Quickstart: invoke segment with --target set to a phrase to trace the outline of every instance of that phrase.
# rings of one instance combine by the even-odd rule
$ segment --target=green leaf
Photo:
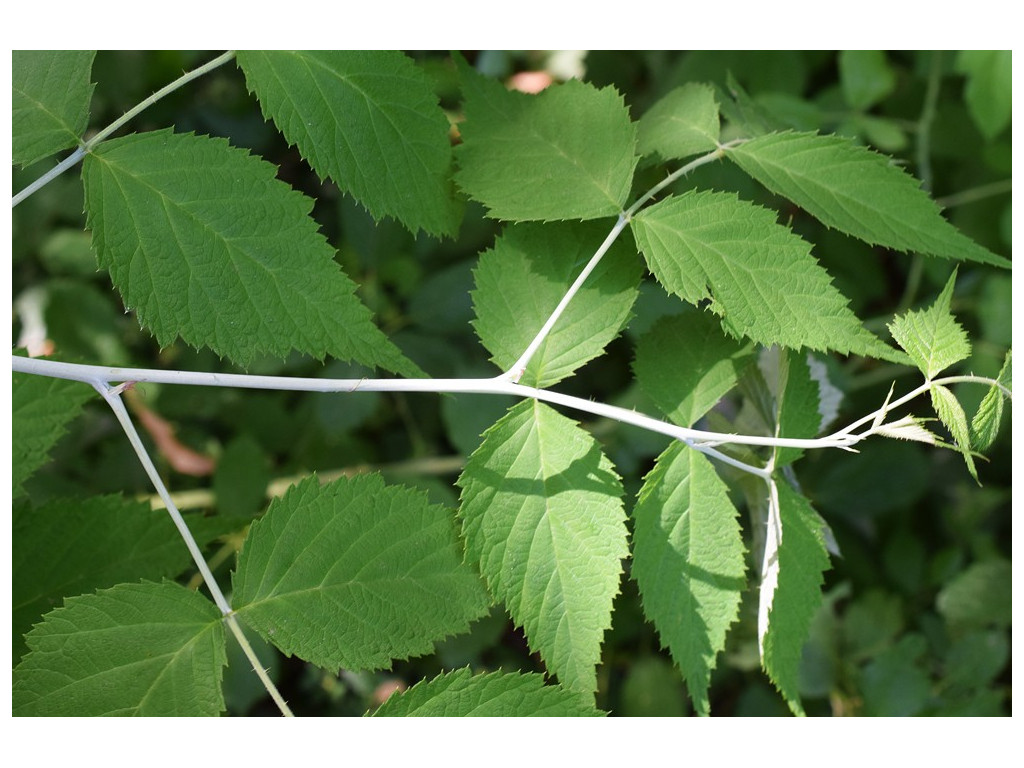
[[[14,500],[24,495],[22,484],[47,462],[50,451],[65,431],[66,426],[81,412],[82,405],[90,399],[96,391],[81,382],[20,373],[12,373],[12,457],[12,474],[11,478]]]
[[[943,218],[937,205],[919,186],[919,182],[881,154],[855,144],[848,138],[810,133],[787,132],[768,134],[731,148],[727,153],[741,168],[771,191],[788,198],[825,224],[865,241],[900,251],[915,251],[928,255],[972,261],[1007,267],[1010,262],[970,240]]]
[[[955,270],[943,290],[929,309],[909,312],[895,318],[888,326],[893,337],[908,354],[913,362],[929,380],[945,369],[967,358],[971,349],[966,333],[949,312],[956,276]]]
[[[846,103],[855,110],[865,110],[881,101],[891,94],[896,85],[896,75],[889,65],[884,51],[872,50],[844,50],[839,53],[838,64],[840,83]]]
[[[802,647],[809,635],[811,623],[822,600],[823,573],[831,566],[822,534],[823,522],[805,499],[783,482],[777,484],[777,499],[770,503],[768,534],[762,580],[759,632],[762,650],[762,663],[770,678],[795,714],[802,715],[803,711],[799,698],[798,675]]]
[[[76,146],[87,128],[93,85],[89,80],[95,51],[12,51],[13,102],[12,123],[12,150],[13,162],[24,167],[64,149]]]
[[[435,235],[453,235],[458,228],[459,212],[455,205],[450,175],[452,158],[448,123],[427,75],[407,56],[397,51],[240,51],[236,58],[246,77],[247,87],[258,97],[264,116],[273,120],[289,142],[295,145],[321,178],[330,178],[365,206],[375,219],[391,215],[415,233],[418,228]]]
[[[729,499],[727,488],[704,455],[676,441],[658,459],[653,470],[646,477],[633,512],[635,522],[632,574],[639,586],[645,615],[649,618],[683,674],[697,713],[709,715],[708,689],[718,653],[724,648],[726,631],[737,618],[741,594],[746,585],[743,543],[735,509]]]
[[[128,308],[136,308],[141,323],[152,331],[161,345],[170,344],[177,335],[196,348],[205,345],[245,367],[260,355],[286,356],[293,348],[321,359],[326,354],[414,376],[419,372],[372,323],[370,313],[354,294],[354,285],[333,260],[334,253],[309,215],[313,202],[275,178],[276,168],[219,139],[161,131],[128,136],[103,143],[86,158],[83,171],[86,207],[100,266],[108,269]]]
[[[733,193],[694,191],[656,203],[633,218],[632,225],[636,241],[654,275],[668,291],[693,304],[711,299],[710,309],[721,316],[724,329],[736,337],[743,335],[760,343],[862,354],[891,360],[896,353],[863,328],[843,297],[832,285],[830,277],[811,255],[809,244],[778,223],[773,212],[738,199]]]
[[[761,370],[776,398],[776,414],[777,436],[787,438],[814,438],[820,430],[822,419],[820,411],[820,393],[819,384],[811,375],[806,353],[792,350],[776,349],[761,356]],[[783,447],[775,449],[775,467],[780,468],[794,461],[803,454],[803,449]]]
[[[247,518],[255,517],[266,504],[267,486],[271,478],[266,457],[258,442],[250,435],[244,434],[229,442],[218,460],[213,479],[213,489],[217,502],[217,510],[220,515]]]
[[[492,353],[492,359],[503,371],[512,366],[537,334],[607,234],[607,227],[594,223],[559,223],[546,225],[524,224],[508,227],[492,248],[482,254],[474,273],[476,288],[472,293],[476,319],[473,324],[484,346]],[[532,358],[520,383],[544,388],[563,379],[591,359],[600,355],[629,319],[641,274],[641,262],[627,245],[616,242],[604,256]]]
[[[644,392],[676,424],[688,427],[695,423],[735,386],[742,370],[752,359],[750,345],[740,343],[724,334],[718,321],[708,314],[694,312],[679,316],[669,316],[661,319],[638,340],[634,369],[637,381]]]
[[[979,451],[983,451],[991,446],[998,434],[1002,415],[1004,393],[999,387],[993,386],[984,397],[972,421],[970,430],[972,446]],[[1003,365],[997,378],[998,382],[1008,389],[1012,389],[1012,350],[1008,350]]]
[[[462,143],[455,149],[459,167],[455,180],[468,196],[486,205],[490,217],[514,221],[588,219],[617,215],[621,211],[629,194],[635,164],[636,130],[621,96],[611,87],[601,89],[575,80],[552,86],[535,96],[507,90],[501,83],[482,76],[462,64],[465,122],[460,125]]]
[[[984,51],[959,51],[956,62],[956,70],[967,76],[964,97],[972,118],[983,135],[990,140],[1002,132],[1010,122],[1012,110],[1012,52],[1008,50],[988,50]]]
[[[542,717],[599,716],[605,714],[594,707],[583,694],[554,685],[545,685],[543,676],[538,674],[509,673],[498,671],[486,674],[473,675],[468,668],[441,674],[431,680],[423,680],[407,691],[393,695],[371,716],[388,717]]]
[[[929,390],[933,406],[939,418],[949,431],[957,448],[963,456],[969,471],[973,478],[978,481],[977,472],[971,452],[969,428],[965,412],[954,394],[945,386],[933,384]]]
[[[451,516],[446,508],[428,503],[426,494],[406,487],[386,485],[380,475],[362,475],[321,486],[315,476],[303,481],[271,504],[265,516],[252,525],[233,578],[234,592],[233,604],[241,618],[287,655],[295,655],[330,670],[389,668],[392,660],[428,653],[436,640],[465,631],[471,621],[485,614],[490,604],[479,576],[464,563]]]
[[[565,687],[590,694],[597,688],[596,671],[603,635],[610,625],[612,602],[618,591],[623,559],[629,555],[620,481],[595,440],[574,423],[538,401],[524,401],[513,408],[485,434],[484,441],[468,461],[458,483],[462,489],[461,515],[468,559],[478,564],[495,598],[503,601],[515,622],[524,628],[530,645]]]
[[[166,511],[153,511],[148,503],[130,501],[114,495],[94,498],[57,500],[35,509],[15,508],[12,528],[13,546],[12,570],[13,648],[16,659],[26,651],[22,637],[43,614],[60,605],[63,598],[128,581],[175,577],[188,567],[191,559]]]
[[[720,131],[718,106],[713,88],[705,84],[689,83],[675,89],[657,101],[643,116],[637,124],[638,153],[642,156],[655,154],[664,160],[684,158],[702,152],[713,151],[718,145]]]
[[[67,599],[64,607],[48,613],[26,638],[31,651],[14,670],[13,714],[17,716],[202,716],[218,715],[225,708],[220,683],[226,661],[224,632],[220,613],[212,603],[194,591],[167,581],[160,583],[123,584],[92,594]]]
[[[937,611],[949,622],[960,627],[983,627],[987,626],[1010,627],[1012,620],[1012,568],[1009,560],[995,559],[973,564],[942,589],[936,600]]]

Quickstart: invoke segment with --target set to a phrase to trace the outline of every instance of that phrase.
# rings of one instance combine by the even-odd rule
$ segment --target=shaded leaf
[[[236,55],[249,89],[257,95],[262,109],[323,179],[329,178],[364,205],[375,219],[392,215],[413,232],[420,228],[434,235],[454,235],[459,217],[450,180],[451,152],[448,123],[427,75],[405,54],[394,51],[243,51]]]
[[[940,614],[952,624],[960,626],[979,627],[991,626],[1010,627],[1012,618],[1012,569],[1010,560],[994,559],[973,564],[944,587],[936,599],[936,606]]]
[[[720,133],[718,106],[713,88],[705,84],[688,83],[671,91],[656,102],[643,116],[637,124],[637,135],[638,151],[641,156],[655,154],[664,160],[684,158],[697,153],[711,151],[717,148]]]
[[[428,653],[436,640],[465,631],[471,621],[487,613],[489,602],[478,574],[464,564],[450,513],[444,507],[430,504],[425,493],[400,486],[387,486],[379,475],[362,475],[322,485],[312,476],[272,502],[266,514],[252,525],[233,578],[235,607],[237,615],[287,655],[293,654],[327,669],[349,668],[364,669],[390,668],[392,660]]]
[[[14,163],[26,166],[57,152],[77,145],[88,125],[89,107],[94,85],[89,81],[95,51],[14,51],[12,53],[12,155]]]
[[[707,412],[736,385],[740,372],[753,359],[750,347],[724,335],[719,322],[706,313],[689,313],[684,315],[664,317],[638,341],[634,366],[637,381],[643,390],[670,419],[681,426],[691,426]]]
[[[508,90],[499,82],[483,77],[464,64],[459,67],[463,83],[465,122],[460,125],[462,143],[455,149],[459,167],[455,180],[468,196],[486,205],[490,217],[516,221],[586,219],[618,215],[628,196],[637,159],[635,154],[636,130],[621,96],[611,87],[600,89],[576,80],[549,87],[536,96]]]
[[[175,577],[188,568],[192,561],[174,525],[165,511],[153,511],[148,503],[132,501],[115,496],[57,500],[35,509],[15,509],[12,531],[13,543],[12,572],[13,648],[16,659],[26,651],[22,637],[43,614],[60,605],[63,598],[129,581]]]
[[[24,495],[22,484],[47,462],[50,451],[65,431],[67,426],[81,411],[82,405],[96,393],[89,385],[80,382],[22,373],[12,373],[12,414],[11,418],[12,456],[12,487],[14,500]]]
[[[896,75],[889,65],[884,51],[872,50],[845,50],[839,52],[838,63],[840,84],[846,103],[855,110],[867,109],[887,97],[896,86]]]
[[[840,136],[787,132],[764,135],[729,149],[727,155],[749,174],[771,191],[788,198],[825,224],[865,241],[901,251],[916,251],[928,255],[972,261],[1008,267],[1010,262],[973,242],[943,218],[937,205],[920,187],[919,182],[884,156]]]
[[[610,626],[612,602],[618,591],[623,558],[629,556],[620,481],[594,439],[574,423],[538,401],[525,401],[514,407],[485,434],[484,441],[468,461],[458,483],[462,489],[461,515],[468,559],[478,563],[493,596],[504,603],[517,625],[523,626],[530,645],[565,687],[590,694],[597,688],[596,671],[604,631]]]
[[[545,685],[543,675],[501,672],[473,675],[469,668],[464,668],[438,675],[435,679],[422,681],[406,691],[392,695],[372,716],[391,717],[513,717],[536,716],[544,717],[603,716],[584,695],[556,685]]]
[[[888,359],[900,356],[863,328],[847,305],[847,301],[834,287],[828,274],[811,255],[810,245],[778,223],[773,212],[740,200],[735,194],[703,191],[671,197],[640,212],[631,222],[637,244],[660,283],[669,291],[694,305],[710,299],[710,309],[721,316],[724,329],[736,336],[744,336],[768,346],[773,344],[861,354]]]
[[[956,62],[956,69],[967,76],[964,97],[971,116],[981,132],[988,139],[993,139],[1010,123],[1012,112],[1012,51],[1008,50],[959,51]]]
[[[219,610],[204,597],[173,582],[122,584],[96,593],[67,599],[65,606],[49,613],[25,638],[31,651],[14,670],[13,711],[14,715],[71,716],[184,716],[217,715],[225,709],[220,683],[226,659],[224,631]]]
[[[326,354],[414,376],[419,372],[372,323],[370,312],[354,294],[355,286],[333,259],[334,253],[309,215],[313,203],[275,178],[276,168],[216,138],[177,134],[167,130],[128,136],[103,143],[86,158],[83,171],[86,207],[100,266],[108,269],[128,308],[136,309],[141,323],[152,331],[162,346],[179,336],[194,347],[205,345],[245,367],[260,355],[286,356],[293,348],[321,359]]]
[[[972,446],[979,451],[983,451],[991,446],[998,434],[1002,416],[1004,392],[998,386],[993,386],[985,395],[971,423],[970,432]],[[1012,350],[1008,350],[1003,365],[997,378],[998,382],[1008,389],[1012,389]]]
[[[741,594],[745,586],[744,547],[735,509],[729,499],[726,486],[704,455],[676,441],[659,457],[653,469],[647,476],[633,512],[635,522],[632,574],[639,586],[644,612],[658,630],[659,637],[682,672],[697,713],[709,715],[708,689],[718,653],[724,648],[726,631],[737,618]]]
[[[607,235],[607,227],[588,223],[522,224],[507,228],[491,249],[482,253],[474,273],[476,287],[472,294],[476,319],[472,325],[497,366],[505,371],[518,360]],[[600,355],[629,319],[641,274],[641,262],[628,246],[617,242],[604,256],[531,359],[519,383],[543,388],[562,380],[591,359]]]

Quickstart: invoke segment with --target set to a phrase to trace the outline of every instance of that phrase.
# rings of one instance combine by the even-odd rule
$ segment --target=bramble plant
[[[943,77],[967,84],[966,106],[982,135],[998,137],[1009,122],[1009,53],[961,53],[951,74],[932,56],[916,123],[872,111],[898,86],[885,54],[857,51],[837,58],[846,123],[833,125],[807,101],[751,97],[731,74],[717,84],[682,76],[627,105],[619,85],[568,77],[533,94],[513,90],[488,73],[488,59],[381,52],[228,52],[170,83],[100,131],[92,130],[93,77],[114,76],[91,52],[14,52],[13,160],[22,167],[74,150],[13,197],[22,211],[48,192],[64,203],[82,193],[88,236],[40,249],[55,281],[16,261],[20,339],[13,366],[14,713],[18,715],[217,715],[269,695],[281,714],[303,705],[281,693],[283,654],[327,671],[322,680],[358,689],[365,673],[438,652],[442,666],[371,711],[378,715],[599,715],[609,708],[609,663],[601,653],[614,618],[640,611],[667,656],[648,654],[654,680],[678,674],[697,714],[714,712],[713,677],[722,658],[748,646],[792,713],[804,714],[807,640],[842,598],[824,579],[843,545],[801,484],[801,460],[833,448],[849,454],[887,438],[959,453],[962,472],[980,482],[979,459],[997,443],[1012,384],[1010,348],[987,340],[988,376],[958,370],[973,350],[955,310],[962,281],[1004,280],[1011,261],[954,227],[928,192],[933,174],[929,147]],[[469,457],[456,462],[458,498],[436,481],[328,469],[402,454],[426,468],[431,458],[429,428]],[[196,111],[173,127],[146,116],[233,66],[242,73],[247,94],[210,86],[202,100],[235,99],[235,112],[205,127]],[[882,306],[850,276],[862,271],[883,293],[896,265],[909,265],[906,290],[884,321],[863,322],[852,307]],[[506,613],[543,667],[476,663],[504,629]],[[138,323],[128,327],[88,280],[87,247]],[[389,409],[406,435],[377,450],[354,432]],[[73,468],[113,424],[125,433],[93,467],[119,467],[120,475]],[[875,393],[867,379],[889,393],[837,427],[844,390]],[[958,567],[980,589],[1009,573],[1008,562],[993,556],[979,562],[989,575]],[[155,505],[113,493],[138,489],[125,444],[159,496]],[[865,142],[896,152],[913,136],[919,178]],[[286,392],[315,427],[293,429],[273,391]],[[282,139],[293,148],[273,163],[244,148]],[[488,373],[460,334],[468,322],[496,368]],[[970,585],[961,579],[940,595],[948,619]],[[275,473],[285,480],[267,507],[268,457],[280,448]],[[175,437],[166,420],[220,425]],[[326,226],[306,191],[340,211]],[[205,496],[189,513],[173,483]],[[249,666],[262,686],[256,694],[235,681]],[[417,334],[416,325],[452,338],[448,345]],[[81,162],[81,193],[64,173]],[[270,125],[242,120],[257,105]],[[443,394],[420,409],[415,393]]]

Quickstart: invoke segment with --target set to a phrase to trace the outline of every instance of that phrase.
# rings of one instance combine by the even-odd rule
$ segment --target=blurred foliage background
[[[982,486],[973,483],[958,454],[912,443],[872,440],[857,454],[816,452],[794,467],[804,491],[831,526],[840,553],[827,577],[825,600],[803,653],[802,694],[812,715],[1010,715],[1011,453],[1007,421],[979,470]],[[710,82],[718,88],[726,122],[724,140],[737,135],[729,116],[771,128],[838,132],[885,152],[923,181],[958,228],[996,253],[1011,256],[1011,157],[1009,52],[601,52],[469,51],[464,53],[480,70],[526,90],[574,76],[619,89],[636,119],[663,94],[688,81]],[[247,522],[266,508],[266,493],[312,471],[327,475],[378,468],[387,478],[427,489],[436,501],[457,506],[453,482],[480,435],[512,401],[500,397],[361,393],[346,396],[141,385],[132,394],[132,409],[173,426],[175,438],[158,451],[161,470],[186,509],[234,520],[234,532],[213,542],[207,554],[225,585]],[[279,177],[316,201],[314,215],[384,331],[422,368],[434,377],[496,375],[471,327],[474,263],[499,229],[470,202],[457,240],[414,237],[392,221],[375,224],[363,210],[317,177],[262,116],[238,69],[229,64],[164,99],[135,119],[133,131],[164,128],[222,136],[279,166]],[[178,344],[161,350],[122,306],[105,273],[98,272],[84,223],[81,181],[70,172],[13,210],[14,339],[24,329],[24,302],[42,311],[54,356],[59,360],[195,370],[235,371],[212,353]],[[930,304],[954,268],[951,262],[883,251],[825,229],[802,211],[770,196],[729,163],[702,167],[676,186],[723,189],[780,210],[780,218],[808,240],[859,317],[884,338],[893,313]],[[434,655],[396,664],[391,671],[329,673],[263,646],[256,647],[298,715],[359,715],[391,692],[456,666],[544,671],[500,607],[466,634],[439,644]],[[619,716],[685,715],[692,711],[681,679],[643,616],[634,584],[625,577],[604,647],[597,705]],[[61,496],[113,493],[147,497],[152,490],[109,410],[97,401],[80,417],[27,488],[34,505]],[[1011,278],[1003,270],[962,264],[952,310],[973,341],[974,354],[959,370],[995,377],[1011,341]],[[91,128],[99,130],[160,87],[215,55],[203,52],[101,52],[95,59]],[[712,681],[711,708],[716,715],[786,715],[788,710],[757,665],[755,566],[751,561],[751,588]],[[630,325],[605,353],[559,389],[652,412],[631,381],[634,342],[660,316],[687,311],[647,278]],[[916,372],[870,360],[830,360],[830,376],[845,394],[839,418],[848,421],[880,407],[893,380],[899,393],[918,384]],[[627,510],[666,439],[615,423],[587,421],[625,481]],[[276,714],[239,651],[225,674],[229,714]],[[409,52],[433,77],[457,139],[460,86],[447,53]],[[250,373],[335,377],[364,376],[358,366],[296,357],[258,361]],[[663,167],[640,167],[635,185],[638,194],[664,177]],[[14,171],[15,192],[46,171],[46,162]],[[977,386],[957,391],[970,415],[986,391]]]

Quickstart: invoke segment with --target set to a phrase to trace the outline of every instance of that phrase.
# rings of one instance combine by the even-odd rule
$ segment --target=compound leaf
[[[448,123],[427,75],[407,56],[397,51],[239,51],[237,61],[246,76],[247,86],[258,98],[265,117],[272,119],[288,141],[295,145],[321,178],[330,178],[365,206],[375,219],[392,216],[414,232],[419,229],[435,235],[454,235],[459,217],[450,176],[452,158]]]
[[[693,313],[662,318],[638,341],[634,366],[637,381],[643,390],[670,419],[681,426],[690,426],[711,409],[737,382],[740,373],[752,358],[751,347],[725,335],[719,322],[706,313]]]
[[[950,307],[956,275],[955,270],[943,290],[928,310],[909,311],[903,315],[895,317],[888,327],[894,339],[908,354],[911,360],[929,380],[945,369],[965,359],[970,355],[971,347],[965,332],[952,316]]]
[[[123,584],[92,594],[67,599],[63,608],[52,611],[25,637],[31,651],[14,670],[13,713],[18,716],[184,716],[217,715],[225,709],[220,683],[226,659],[224,632],[220,613],[212,603],[194,591],[168,581]]]
[[[825,224],[867,242],[902,251],[915,251],[928,255],[978,262],[1007,267],[1010,262],[970,240],[943,218],[937,205],[919,186],[919,182],[881,154],[855,144],[848,138],[810,133],[786,132],[765,135],[731,148],[727,153],[741,168],[771,191],[788,198]]]
[[[19,658],[25,651],[23,636],[40,616],[58,606],[63,598],[128,581],[175,577],[188,567],[191,559],[166,511],[154,511],[148,503],[127,500],[116,495],[81,499],[53,501],[35,509],[15,508],[12,528],[13,546],[12,623],[14,656]]]
[[[596,224],[568,222],[544,225],[526,223],[507,228],[491,249],[483,253],[474,272],[476,288],[472,293],[476,317],[473,325],[496,365],[505,370],[514,364],[536,335],[607,234],[607,228]],[[519,382],[543,388],[559,381],[602,352],[629,319],[641,274],[641,262],[627,246],[616,243],[603,257],[532,358]]]
[[[773,483],[772,487],[778,491],[770,499],[765,561],[762,571],[762,586],[759,611],[759,638],[764,669],[795,714],[802,715],[803,711],[799,697],[798,676],[802,647],[809,634],[811,622],[822,600],[823,573],[831,566],[823,537],[823,522],[807,501],[785,483]]]
[[[394,717],[538,717],[599,716],[604,715],[583,694],[555,685],[545,685],[543,676],[538,674],[496,672],[474,675],[467,667],[438,675],[435,679],[420,682],[407,691],[393,695],[371,716]]]
[[[676,441],[658,459],[653,470],[646,477],[633,512],[635,522],[632,573],[639,587],[645,615],[651,620],[685,678],[695,708],[699,714],[709,715],[708,689],[718,653],[724,648],[726,631],[736,619],[745,582],[744,547],[735,509],[729,499],[727,488],[704,455]]]
[[[96,392],[90,386],[79,382],[22,373],[12,373],[12,477],[13,499],[24,495],[22,484],[47,462],[50,451],[65,431],[66,426],[81,412],[82,405]]]
[[[636,161],[636,130],[621,96],[611,87],[600,89],[576,80],[552,86],[535,96],[507,90],[501,83],[485,77],[463,64],[460,68],[465,99],[465,122],[460,125],[462,143],[455,149],[459,167],[455,180],[467,195],[487,206],[489,216],[512,221],[586,219],[613,216],[620,212],[628,196]]]
[[[643,116],[637,124],[639,155],[644,156],[655,154],[664,160],[684,158],[697,153],[711,151],[717,148],[720,133],[719,112],[714,89],[705,84],[689,83],[675,89],[657,101]]]
[[[88,218],[100,266],[108,269],[128,308],[136,308],[140,320],[164,346],[179,336],[194,347],[205,345],[245,367],[260,355],[286,356],[293,348],[322,359],[325,354],[410,375],[420,373],[372,323],[370,312],[353,293],[355,287],[333,259],[334,253],[309,215],[313,202],[275,178],[275,167],[217,138],[178,134],[166,130],[123,137],[103,143],[86,158],[83,174]]]
[[[77,145],[88,124],[89,107],[93,89],[90,76],[95,51],[12,51],[12,103],[12,148],[13,162],[25,167],[56,152]]]
[[[298,656],[330,670],[390,668],[391,661],[429,652],[437,640],[466,631],[471,621],[486,613],[490,603],[478,574],[464,563],[449,510],[429,503],[425,493],[404,487],[386,485],[380,475],[362,475],[321,485],[315,476],[302,482],[271,504],[265,516],[252,525],[233,578],[234,603],[238,616],[286,654]]]
[[[618,591],[623,558],[628,556],[621,483],[596,441],[573,422],[538,401],[526,401],[515,406],[485,434],[483,443],[471,456],[458,482],[462,489],[461,515],[468,559],[478,563],[493,596],[503,602],[517,625],[523,626],[530,645],[565,687],[591,695],[597,686],[596,673],[604,631],[610,626],[612,602]]]
[[[745,336],[767,346],[774,344],[860,354],[888,359],[903,358],[863,328],[825,271],[811,255],[809,244],[778,223],[773,212],[743,201],[731,193],[696,191],[661,201],[633,217],[632,225],[636,241],[654,275],[667,290],[694,305],[710,298],[712,310],[721,315],[723,328],[735,336]]]

